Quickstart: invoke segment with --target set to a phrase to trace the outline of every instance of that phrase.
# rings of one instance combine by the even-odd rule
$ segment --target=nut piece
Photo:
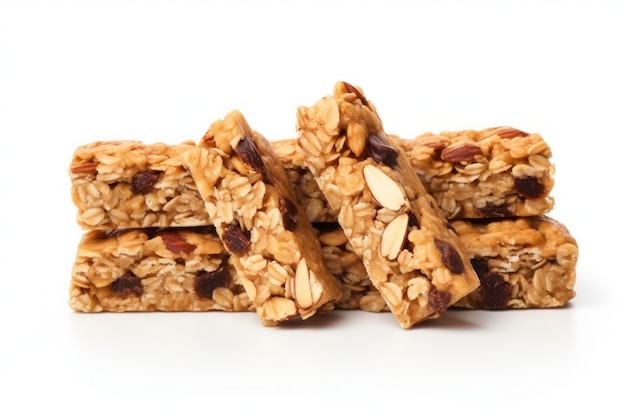
[[[312,306],[313,302],[312,293],[309,278],[309,272],[308,267],[304,258],[301,258],[297,266],[295,274],[295,298],[298,305],[303,308],[308,308]]]
[[[284,228],[289,231],[293,231],[296,229],[298,217],[298,212],[296,204],[288,197],[282,197],[279,202],[279,210],[282,216]]]
[[[509,139],[517,137],[524,137],[529,136],[529,134],[520,130],[511,127],[505,127],[507,126],[502,127],[499,127],[492,133],[498,135],[500,138],[505,139]]]
[[[206,271],[199,271],[195,278],[193,284],[195,293],[201,298],[212,299],[213,297],[213,291],[217,288],[227,286],[229,279],[229,275],[226,267],[223,264],[219,269],[210,272]]]
[[[358,158],[362,154],[366,144],[368,135],[366,127],[360,123],[356,122],[352,122],[348,124],[346,135],[346,140],[349,148]]]
[[[368,137],[369,149],[370,153],[374,160],[379,163],[383,163],[388,166],[392,167],[396,164],[399,154],[399,150],[392,146],[385,143],[381,140],[379,136],[375,135],[371,135]]]
[[[178,253],[183,252],[188,254],[192,252],[197,246],[190,244],[180,236],[180,234],[174,231],[162,231],[156,233],[156,236],[159,236],[168,250],[173,253]]]
[[[403,192],[399,185],[377,167],[370,165],[366,165],[363,170],[364,177],[367,184],[376,201],[383,207],[394,211],[398,211],[407,203]]]
[[[448,242],[437,239],[435,239],[435,244],[441,255],[442,261],[445,266],[452,272],[456,274],[461,274],[464,270],[464,265],[462,260],[457,250],[450,244]]]
[[[98,162],[89,162],[81,165],[75,166],[70,169],[70,172],[74,174],[84,173],[87,174],[96,174],[97,172],[97,168],[99,164]]]
[[[246,135],[244,135],[237,145],[235,151],[238,157],[247,165],[262,175],[265,180],[267,176],[266,168],[259,152],[254,143],[250,137]]]
[[[226,248],[231,252],[238,256],[243,256],[249,249],[251,244],[250,239],[245,232],[240,229],[237,225],[231,224],[225,228],[222,235],[222,239]]]
[[[344,81],[343,84],[347,91],[347,92],[355,94],[357,99],[359,99],[363,105],[368,106],[368,102],[363,94],[354,86]]]
[[[451,146],[443,149],[440,156],[442,160],[452,162],[468,162],[473,160],[475,156],[482,155],[482,151],[480,147],[476,145],[472,144],[465,144],[461,146]]]
[[[408,214],[403,213],[393,219],[383,231],[381,241],[381,254],[391,260],[396,259],[404,244],[405,239],[408,227],[409,218]]]

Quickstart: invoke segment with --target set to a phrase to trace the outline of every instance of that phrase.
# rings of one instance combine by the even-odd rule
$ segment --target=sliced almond
[[[384,230],[381,239],[381,254],[391,260],[396,259],[404,244],[408,226],[409,217],[407,213],[404,213],[399,215],[390,222]]]
[[[352,122],[348,124],[346,135],[347,135],[347,142],[348,146],[353,153],[358,157],[362,154],[364,149],[367,142],[368,134],[366,127],[360,123]]]
[[[365,180],[376,201],[383,207],[396,211],[400,210],[406,204],[406,200],[403,192],[399,185],[386,174],[378,168],[372,165],[366,165],[363,170]]]
[[[297,266],[295,274],[295,298],[298,305],[303,308],[308,308],[312,306],[313,300],[309,278],[309,271],[308,267],[304,258],[301,258]]]

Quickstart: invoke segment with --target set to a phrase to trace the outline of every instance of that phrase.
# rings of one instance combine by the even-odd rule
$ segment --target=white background
[[[0,416],[13,416],[56,411],[68,416],[103,415],[238,415],[269,412],[274,415],[564,415],[571,412],[616,415],[623,411],[625,259],[622,193],[625,128],[625,10],[618,1],[422,2],[378,1],[230,2],[172,1],[0,1],[0,238]],[[254,314],[76,314],[66,307],[70,273],[81,231],[76,224],[67,171],[74,148],[90,141],[124,139],[171,143],[200,138],[211,122],[239,107],[253,127],[272,140],[294,136],[295,109],[329,94],[338,79],[360,85],[377,107],[388,132],[408,137],[426,132],[508,125],[541,134],[552,148],[557,168],[553,217],[565,224],[580,244],[576,298],[568,308],[556,310],[489,312],[454,312],[409,330],[402,330],[389,313],[337,312],[299,326],[264,329]]]

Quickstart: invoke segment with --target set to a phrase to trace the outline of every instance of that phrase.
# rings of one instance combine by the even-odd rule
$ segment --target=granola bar
[[[175,145],[168,145],[160,143],[147,145],[137,141],[110,141],[106,142],[96,142],[76,148],[69,170],[72,200],[78,210],[77,221],[83,229],[98,230],[155,227],[184,227],[203,226],[211,224],[202,199],[189,172],[182,164],[181,154],[194,147],[194,143],[186,142]]]
[[[264,324],[270,326],[295,317],[308,318],[317,312],[331,309],[340,295],[339,283],[324,266],[321,247],[314,230],[301,207],[296,201],[296,196],[285,171],[270,144],[261,134],[252,130],[241,113],[235,109],[224,118],[213,123],[197,147],[184,154],[184,160],[196,183],[207,210],[225,247],[232,255],[231,260],[238,273],[238,280],[244,287]]]
[[[82,312],[169,311],[250,311],[254,309],[242,287],[235,283],[235,271],[229,262],[229,256],[214,230],[208,226],[195,228],[165,229],[153,228],[107,231],[94,230],[85,232],[78,246],[70,287],[69,305],[74,310]]]
[[[410,140],[391,135],[405,152],[426,189],[435,199],[447,218],[495,218],[546,214],[554,207],[554,199],[550,194],[554,184],[554,165],[551,161],[551,149],[539,134],[529,134],[509,126],[479,130],[467,130],[435,134],[427,133]],[[325,200],[311,173],[306,167],[304,156],[298,151],[296,141],[292,139],[284,139],[271,143],[287,170],[300,201],[312,222],[336,222],[338,212],[332,209]]]
[[[366,99],[361,90],[345,82],[337,82],[333,95],[326,96],[310,107],[300,107],[297,112],[298,146],[305,156],[307,166],[314,176],[330,207],[339,211],[338,220],[353,247],[362,260],[373,284],[383,297],[401,326],[406,329],[423,320],[440,316],[451,305],[478,287],[479,280],[456,233],[448,227],[448,223],[432,196],[428,194],[402,149],[384,132],[381,121],[372,103]]]
[[[488,218],[543,215],[549,212],[554,206],[554,200],[550,193],[554,184],[554,165],[551,161],[551,149],[539,134],[530,134],[511,127],[500,127],[487,129],[423,134],[412,140],[403,140],[398,143],[405,151],[411,163],[440,207],[448,218]]]
[[[488,221],[455,220],[450,223],[459,235],[470,256],[472,264],[480,279],[481,285],[477,290],[457,302],[454,307],[490,309],[517,308],[541,308],[562,306],[575,297],[576,265],[578,257],[578,249],[577,242],[563,224],[547,216],[536,216]]]

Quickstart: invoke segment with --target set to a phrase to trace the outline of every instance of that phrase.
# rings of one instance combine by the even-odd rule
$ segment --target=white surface
[[[34,412],[61,412],[65,415],[193,415],[269,413],[280,415],[393,415],[564,415],[573,411],[612,415],[623,412],[624,312],[625,277],[622,208],[625,81],[623,8],[618,1],[540,2],[425,2],[418,6],[390,0],[362,2],[278,2],[122,1],[0,2],[0,187],[1,285],[0,320],[0,416],[30,415]],[[253,127],[273,139],[294,136],[296,106],[309,105],[329,92],[339,78],[360,85],[379,110],[387,131],[409,137],[423,132],[506,125],[541,133],[552,148],[557,167],[554,217],[567,225],[580,244],[577,296],[568,308],[548,311],[454,312],[408,331],[401,329],[390,315],[340,311],[302,326],[264,329],[253,314],[162,314],[84,315],[71,313],[66,303],[71,266],[80,234],[70,198],[67,169],[74,147],[96,140],[132,139],[173,143],[200,137],[211,122],[235,108],[242,110]]]

